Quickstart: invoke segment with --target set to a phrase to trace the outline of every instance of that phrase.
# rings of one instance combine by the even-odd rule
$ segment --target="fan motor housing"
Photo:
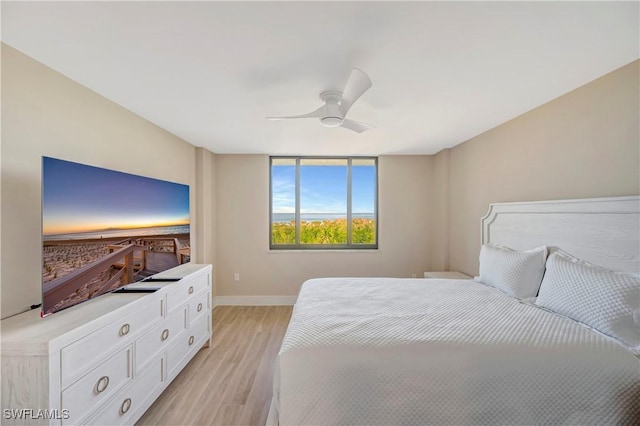
[[[319,119],[324,127],[338,127],[343,124],[344,114],[339,104],[341,97],[341,92],[330,91],[321,93],[320,97],[325,102],[324,115]]]
[[[319,98],[326,104],[339,104],[342,98],[342,92],[333,90],[328,90],[320,93]]]

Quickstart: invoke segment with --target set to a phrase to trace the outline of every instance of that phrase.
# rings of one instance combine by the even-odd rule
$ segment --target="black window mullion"
[[[378,180],[379,176],[378,169],[378,161],[377,157],[374,161],[375,172],[374,187],[374,211],[375,235],[374,242],[376,247],[378,247],[379,241],[379,234],[378,205]]]
[[[352,159],[348,157],[347,172],[347,233],[347,245],[350,246],[352,245],[352,172],[351,174],[352,166]]]
[[[272,174],[273,168],[273,159],[271,156],[269,159],[269,247],[272,248],[273,244],[273,172]]]
[[[295,188],[295,242],[296,246],[300,246],[301,242],[301,228],[300,205],[300,157],[296,157],[296,162]]]

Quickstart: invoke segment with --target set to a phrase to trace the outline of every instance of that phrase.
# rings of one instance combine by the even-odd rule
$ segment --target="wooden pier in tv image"
[[[103,239],[55,241],[45,241],[43,245],[43,306],[49,307],[45,313],[54,312],[124,285],[138,281],[160,272],[190,261],[189,235],[155,236]]]

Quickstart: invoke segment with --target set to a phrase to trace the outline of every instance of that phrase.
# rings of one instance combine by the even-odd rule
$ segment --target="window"
[[[277,249],[365,249],[377,248],[377,159],[368,157],[270,157],[270,248]]]

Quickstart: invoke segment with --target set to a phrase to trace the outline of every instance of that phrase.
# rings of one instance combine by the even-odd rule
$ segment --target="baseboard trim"
[[[294,305],[298,296],[218,296],[214,298],[213,306],[271,306]]]

